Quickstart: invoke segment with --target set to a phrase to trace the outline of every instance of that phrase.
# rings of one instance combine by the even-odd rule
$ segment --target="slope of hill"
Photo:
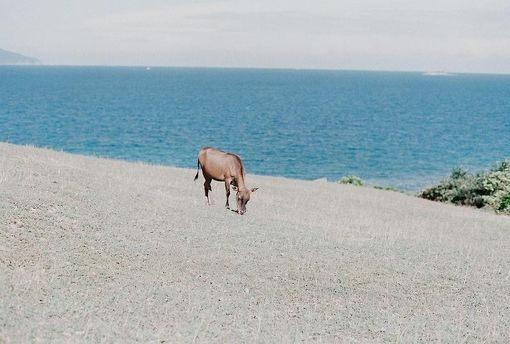
[[[41,62],[39,60],[35,58],[29,57],[16,53],[1,49],[0,50],[0,65],[5,65],[26,64],[37,64]]]
[[[248,214],[241,216],[224,208],[224,185],[214,182],[212,195],[215,204],[206,207],[201,182],[192,182],[196,171],[87,157],[9,144],[0,144],[0,342],[270,342],[459,342],[510,342],[510,218],[433,202],[393,192],[328,183],[248,175],[248,185],[260,187],[248,205]]]

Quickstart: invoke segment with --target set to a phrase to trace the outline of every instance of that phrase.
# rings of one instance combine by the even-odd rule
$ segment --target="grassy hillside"
[[[248,186],[261,187],[253,196],[243,217],[224,209],[224,187],[219,183],[212,184],[214,205],[206,207],[201,182],[193,182],[194,171],[78,156],[28,147],[0,144],[0,342],[233,342],[402,342],[411,343],[450,342],[510,342],[510,224],[508,218],[386,191],[344,185],[248,175]]]

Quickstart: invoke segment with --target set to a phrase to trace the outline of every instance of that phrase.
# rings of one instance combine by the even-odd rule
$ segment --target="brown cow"
[[[225,208],[230,209],[229,205],[230,185],[237,192],[236,196],[237,204],[237,212],[242,215],[246,212],[246,205],[250,199],[250,194],[259,188],[248,189],[245,184],[245,170],[242,162],[239,156],[210,147],[203,147],[198,154],[198,161],[197,172],[194,181],[198,178],[201,166],[205,181],[204,184],[204,190],[208,205],[210,205],[209,194],[211,190],[211,180],[221,181],[225,182],[226,198]]]

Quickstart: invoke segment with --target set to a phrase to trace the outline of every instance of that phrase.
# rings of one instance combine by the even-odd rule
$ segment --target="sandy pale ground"
[[[312,182],[248,175],[248,186],[261,188],[253,196],[244,217],[224,209],[224,185],[213,183],[213,206],[206,207],[201,181],[193,182],[195,171],[79,156],[0,143],[0,343],[45,342],[172,342],[233,343],[314,342],[379,343],[383,342],[508,343],[510,339],[510,218],[423,200],[397,193],[321,182]]]

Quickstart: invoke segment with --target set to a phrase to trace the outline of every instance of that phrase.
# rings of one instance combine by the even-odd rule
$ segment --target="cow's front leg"
[[[230,209],[229,205],[230,187],[231,180],[230,179],[226,179],[225,181],[226,199],[225,207],[228,209]]]

